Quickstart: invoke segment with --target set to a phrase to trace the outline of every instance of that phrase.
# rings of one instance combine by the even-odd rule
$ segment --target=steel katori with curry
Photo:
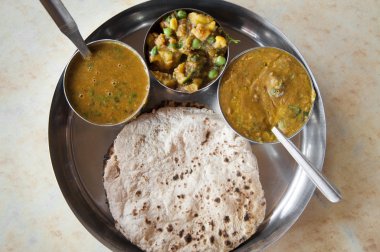
[[[288,53],[280,49],[267,47],[251,49],[240,56],[228,66],[222,78],[219,89],[219,96],[221,109],[227,121],[238,133],[247,138],[256,142],[275,142],[276,138],[270,130],[274,127],[279,128],[286,136],[290,137],[297,133],[307,121],[311,112],[315,97],[315,92],[312,86],[310,77],[305,69],[295,57]]]
[[[79,54],[75,55],[68,68],[67,74],[65,78],[66,85],[65,90],[68,100],[75,111],[82,117],[92,123],[100,125],[113,125],[124,122],[135,115],[144,104],[148,95],[149,89],[149,79],[146,67],[143,62],[138,53],[129,48],[124,43],[113,41],[101,41],[88,45],[92,53],[90,59],[83,59]]]

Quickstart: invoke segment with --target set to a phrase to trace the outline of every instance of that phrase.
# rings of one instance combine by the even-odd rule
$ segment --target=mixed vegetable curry
[[[150,68],[155,77],[163,84],[170,88],[190,93],[195,92],[218,77],[226,63],[227,45],[227,40],[222,30],[211,16],[205,14],[193,12],[188,13],[184,10],[179,10],[171,13],[162,19],[160,24],[160,31],[149,33],[147,37],[147,45],[149,52],[149,56]]]
[[[92,53],[90,58],[85,60],[78,53],[73,59],[70,65],[65,78],[65,91],[71,105],[76,112],[88,121],[98,124],[116,124],[124,121],[134,115],[145,102],[149,89],[149,80],[145,65],[136,53],[124,46],[114,42],[101,42],[89,46]]]
[[[227,69],[222,79],[219,94],[221,108],[227,120],[236,131],[249,139],[259,142],[275,142],[276,138],[271,131],[274,126],[278,127],[286,136],[290,137],[300,130],[308,118],[315,99],[315,92],[312,86],[311,81],[305,69],[293,56],[286,52],[275,48],[258,48],[247,52],[234,61]]]

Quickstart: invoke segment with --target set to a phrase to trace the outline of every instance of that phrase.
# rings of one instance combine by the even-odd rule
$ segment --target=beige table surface
[[[289,1],[258,1],[240,0],[235,2],[265,17],[284,32],[299,49],[309,64],[318,82],[325,106],[327,121],[327,152],[323,171],[342,191],[345,200],[338,204],[329,204],[319,193],[315,194],[301,217],[283,238],[268,249],[268,251],[380,251],[380,73],[380,0],[352,1]],[[49,156],[47,129],[50,104],[57,81],[66,63],[74,51],[74,47],[59,31],[38,1],[23,0],[19,1],[1,0],[0,5],[0,117],[1,123],[0,144],[0,251],[105,251],[109,250],[89,234],[72,213],[62,196],[54,175]],[[116,14],[141,1],[113,0],[65,0],[66,7],[70,10],[85,38],[101,24]]]

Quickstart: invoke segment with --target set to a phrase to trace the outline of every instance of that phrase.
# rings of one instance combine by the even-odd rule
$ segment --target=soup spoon
[[[72,41],[79,51],[83,58],[87,58],[91,56],[91,53],[89,49],[83,39],[74,20],[68,11],[60,0],[39,0],[42,4],[54,21],[63,34],[64,34]]]
[[[332,202],[335,203],[340,201],[342,197],[338,189],[327,180],[319,170],[314,167],[298,149],[292,142],[288,140],[285,136],[277,127],[273,127],[271,130],[273,134],[277,137],[277,139],[284,147],[306,173],[309,178],[317,187],[326,198]]]

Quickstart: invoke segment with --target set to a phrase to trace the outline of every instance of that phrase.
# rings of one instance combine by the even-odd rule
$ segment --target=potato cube
[[[177,30],[178,26],[178,23],[176,18],[172,18],[170,21],[169,27],[173,30],[175,30],[173,31]]]
[[[215,39],[215,43],[213,45],[214,48],[223,48],[227,46],[227,42],[225,38],[221,36],[216,36]]]
[[[189,13],[188,17],[190,21],[193,25],[202,24],[207,24],[213,21],[214,20],[210,17],[202,14],[198,14],[194,12],[190,12],[192,13]]]

